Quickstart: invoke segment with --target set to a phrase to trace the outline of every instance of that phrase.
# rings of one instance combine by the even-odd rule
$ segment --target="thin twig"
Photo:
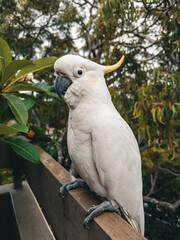
[[[143,39],[145,39],[149,41],[149,42],[153,44],[157,42],[155,41],[157,40],[153,39],[147,35],[140,33],[134,33],[134,35]]]
[[[148,197],[153,194],[159,191],[159,189],[157,190],[155,190],[155,186],[158,178],[159,170],[158,168],[156,172],[154,176],[154,178],[152,174],[150,174],[150,178],[151,186],[150,190],[146,196]]]
[[[38,127],[41,127],[41,122],[39,117],[35,109],[31,109],[32,116],[35,118],[36,122]]]
[[[159,161],[158,161],[157,165],[159,170],[165,171],[175,176],[179,177],[180,175],[180,174],[174,172],[166,168],[161,167]]]

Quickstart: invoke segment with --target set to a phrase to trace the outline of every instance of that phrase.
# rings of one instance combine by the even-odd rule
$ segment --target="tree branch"
[[[180,205],[180,199],[178,200],[173,204],[172,204],[168,202],[162,201],[158,201],[157,199],[146,196],[144,196],[143,199],[145,202],[151,203],[155,205],[157,205],[161,207],[164,207],[173,211],[174,213],[176,210]]]
[[[41,122],[39,117],[35,109],[31,109],[32,116],[34,117],[38,127],[41,127]]]
[[[154,178],[152,174],[150,174],[150,178],[151,186],[150,190],[146,196],[148,197],[153,194],[160,190],[161,189],[155,190],[155,187],[157,180],[159,172],[159,170],[158,168],[156,172],[154,176]]]
[[[166,168],[161,167],[159,163],[159,162],[158,160],[158,165],[157,165],[159,170],[165,171],[175,176],[179,177],[180,175],[180,174],[174,172]]]
[[[80,7],[84,6],[84,5],[88,4],[92,7],[90,8],[94,8],[98,9],[98,8],[95,4],[95,0],[92,4],[90,1],[86,0],[83,1],[85,2],[81,3],[77,2],[74,0],[73,1],[73,3],[79,6]]]
[[[150,37],[144,34],[140,33],[134,33],[134,35],[143,39],[145,39],[149,41],[149,42],[153,44],[157,41],[154,39],[153,39]]]

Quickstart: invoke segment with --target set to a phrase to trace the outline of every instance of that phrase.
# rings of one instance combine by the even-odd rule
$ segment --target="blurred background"
[[[110,65],[116,63],[124,53],[125,59],[122,67],[116,71],[106,76],[106,81],[114,104],[119,112],[131,127],[138,141],[142,158],[144,206],[145,210],[146,230],[145,236],[152,240],[180,239],[179,227],[180,223],[180,158],[178,144],[180,140],[179,99],[180,83],[180,1],[170,0],[157,1],[153,0],[142,1],[110,0],[72,0],[68,1],[64,0],[0,0],[0,37],[7,41],[12,51],[13,59],[21,59],[26,56],[26,59],[31,61],[41,57],[55,56],[59,57],[69,53],[83,56],[104,65]],[[33,143],[37,143],[67,169],[77,176],[69,158],[66,143],[66,133],[68,113],[68,108],[63,99],[54,98],[45,95],[31,92],[31,95],[37,99],[36,103],[30,111],[28,123],[30,131],[25,135]],[[39,82],[53,85],[55,77],[53,68],[49,68],[39,72],[36,72],[29,77],[32,82]],[[12,181],[10,169],[2,169],[0,173],[0,184],[8,183]]]

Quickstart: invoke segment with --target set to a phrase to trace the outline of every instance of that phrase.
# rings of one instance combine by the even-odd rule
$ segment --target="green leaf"
[[[10,120],[14,118],[13,114],[10,109],[8,105],[7,104],[8,107],[6,111],[4,113],[2,117],[0,117],[0,123],[6,123]]]
[[[26,54],[23,59],[24,60],[26,60],[29,54]]]
[[[14,125],[10,127],[4,124],[0,124],[0,135],[9,134],[13,133],[22,132],[26,133],[28,131],[28,127],[25,125]]]
[[[24,124],[24,126],[27,122],[28,118],[28,112],[25,106],[21,100],[17,97],[11,94],[3,94],[3,97],[7,99],[8,103],[9,106],[14,115],[18,122]]]
[[[22,83],[17,83],[16,85],[9,88],[8,91],[8,92],[12,92],[25,91],[31,91],[44,92],[44,90],[35,86],[34,84]]]
[[[33,67],[37,66],[33,63],[29,61],[25,60],[15,60],[11,62],[7,65],[7,66],[4,71],[4,74],[2,76],[1,85],[2,85],[7,81],[14,77],[15,77],[15,75],[18,71],[19,70],[24,69],[22,68],[29,66]]]
[[[8,92],[14,93],[12,92],[23,91],[30,91],[43,92],[51,96],[59,98],[58,97],[58,96],[56,92],[54,92],[54,86],[49,86],[45,84],[41,83],[32,84],[24,83],[16,83],[16,85],[12,87],[11,86],[8,90]]]
[[[37,65],[42,67],[43,70],[44,66],[48,67],[49,65],[49,67],[54,65],[55,61],[59,58],[58,57],[54,57],[53,56],[49,57],[46,57],[37,59],[32,62]]]
[[[14,117],[13,116],[13,115],[7,103],[7,100],[2,97],[2,95],[0,95],[0,123],[5,123]]]
[[[133,118],[135,119],[140,117],[142,113],[142,108],[139,104],[138,106],[138,102],[136,102],[134,108],[133,116],[135,116]]]
[[[49,86],[45,84],[41,83],[37,83],[33,85],[35,86],[33,87],[35,87],[43,91],[49,95],[55,97],[59,98],[56,92],[53,91],[55,90],[54,86]]]
[[[3,138],[5,139],[0,139],[10,145],[12,148],[17,154],[21,156],[25,159],[30,161],[34,163],[40,163],[40,158],[39,154],[37,150],[33,145],[26,141],[21,139],[15,138]]]
[[[28,133],[26,132],[28,132],[28,127],[25,125],[21,124],[17,124],[12,126],[11,127],[19,131],[20,132]]]
[[[173,71],[173,73],[179,76],[180,76],[180,72],[176,71]]]
[[[153,119],[154,123],[156,123],[156,110],[157,109],[153,108],[152,107],[151,112]]]
[[[47,109],[48,105],[48,102],[46,101],[41,100],[36,98],[35,97],[28,94],[16,92],[17,93],[14,93],[15,96],[26,99],[26,98],[30,98],[34,100],[35,100],[37,105],[44,108],[45,109]]]
[[[34,86],[44,91],[51,91],[53,86],[50,86],[39,82],[39,83],[34,84]]]
[[[33,66],[29,66],[25,67],[20,71],[15,79],[7,86],[6,87],[4,90],[8,89],[9,87],[15,83],[20,79],[24,77],[28,74],[33,72],[41,70],[45,68],[53,66],[55,62],[58,58],[56,57],[47,57],[39,59],[38,59],[32,62],[37,65]]]
[[[162,121],[163,111],[160,107],[157,112],[157,119],[158,119],[160,123],[164,125],[164,122]]]
[[[1,78],[3,71],[5,63],[4,62],[4,57],[3,59],[0,55],[0,85],[1,83],[1,79],[3,78]]]
[[[12,60],[11,50],[10,50],[9,46],[5,40],[1,39],[0,40],[0,57],[4,58],[3,59],[3,61],[0,61],[1,62],[0,69],[1,67],[3,72],[4,67],[6,67]],[[1,63],[4,62],[4,64]]]
[[[176,109],[174,105],[172,105],[171,111],[172,109],[172,114],[171,118],[173,119],[176,115]]]
[[[26,106],[27,110],[29,110],[33,107],[36,102],[36,100],[31,98],[25,98],[27,99],[23,100],[24,105]]]

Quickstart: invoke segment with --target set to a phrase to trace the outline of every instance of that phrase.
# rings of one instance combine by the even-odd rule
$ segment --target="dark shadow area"
[[[12,204],[10,194],[8,193],[4,193],[6,194],[0,194],[0,233],[1,239],[6,240],[20,240],[20,237],[16,222]]]

